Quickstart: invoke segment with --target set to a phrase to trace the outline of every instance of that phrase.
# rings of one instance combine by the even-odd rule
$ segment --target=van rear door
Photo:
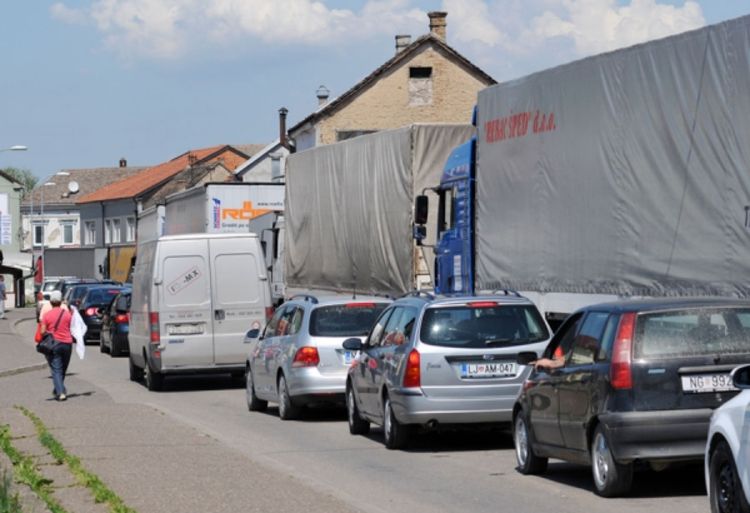
[[[158,277],[159,289],[159,320],[162,349],[162,360],[164,368],[199,366],[212,366],[214,361],[213,346],[208,243],[205,239],[187,239],[160,241],[159,260],[160,268]]]
[[[249,348],[244,342],[244,334],[255,325],[259,329],[265,322],[265,307],[270,306],[268,284],[259,242],[256,237],[210,238],[211,273],[213,286],[211,290],[213,305],[212,315],[214,327],[214,356],[216,365],[238,364],[244,365]]]

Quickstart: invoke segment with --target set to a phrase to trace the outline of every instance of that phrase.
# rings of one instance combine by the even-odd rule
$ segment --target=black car
[[[673,461],[703,460],[711,412],[738,393],[728,373],[739,364],[750,363],[750,302],[730,299],[703,299],[627,301],[589,306],[571,315],[561,326],[545,351],[544,357],[564,359],[564,365],[558,369],[539,368],[530,374],[514,407],[514,436],[518,469],[525,474],[544,473],[549,457],[591,465],[596,493],[608,497],[626,493],[631,486],[634,464],[640,461],[658,469]],[[521,354],[518,360],[528,362],[535,357]]]
[[[100,332],[100,351],[107,352],[113,357],[128,354],[128,340],[131,298],[131,289],[124,289],[117,295],[107,308],[102,311],[102,324]]]
[[[102,286],[105,283],[97,281],[92,281],[88,282],[84,282],[73,284],[69,284],[63,297],[63,301],[70,306],[78,308],[82,300],[89,288],[98,287]]]
[[[87,331],[84,338],[86,342],[92,341],[99,344],[102,321],[102,314],[104,309],[110,305],[116,295],[127,288],[126,287],[115,285],[102,285],[89,288],[80,303],[78,308],[81,316],[87,327]]]

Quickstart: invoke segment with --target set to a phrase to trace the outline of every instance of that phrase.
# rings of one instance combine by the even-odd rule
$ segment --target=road
[[[300,421],[280,421],[274,405],[266,413],[248,412],[243,389],[234,386],[228,377],[204,376],[174,378],[167,381],[165,391],[156,394],[128,380],[127,359],[100,354],[97,346],[88,346],[85,361],[72,360],[71,369],[78,379],[84,380],[107,392],[115,403],[149,405],[221,442],[237,453],[259,464],[293,476],[317,490],[327,493],[360,510],[373,513],[398,512],[421,513],[468,511],[475,513],[505,511],[549,513],[605,511],[609,513],[647,511],[690,513],[709,511],[700,465],[660,472],[644,471],[636,474],[633,491],[628,498],[603,500],[592,493],[590,469],[553,460],[544,476],[522,476],[516,471],[511,435],[506,432],[459,432],[419,436],[409,451],[388,451],[383,447],[381,430],[375,428],[368,437],[349,435],[344,411],[336,409],[312,410]],[[26,336],[33,334],[34,324],[24,321],[17,329]]]

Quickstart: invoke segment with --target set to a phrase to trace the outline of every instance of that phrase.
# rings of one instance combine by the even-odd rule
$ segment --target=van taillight
[[[273,316],[274,312],[274,308],[270,306],[265,308],[266,322],[270,321]]]
[[[150,344],[160,344],[160,333],[159,312],[149,312],[149,324]]]
[[[313,367],[318,365],[320,361],[318,351],[316,347],[305,346],[298,349],[293,360],[292,367]]]
[[[407,358],[406,368],[403,382],[403,386],[408,388],[413,387],[421,387],[420,353],[415,349],[413,349],[409,354]]]
[[[610,378],[611,384],[614,389],[632,389],[632,352],[635,321],[636,315],[632,312],[622,314],[619,322],[617,334],[613,346],[613,350],[610,369]]]

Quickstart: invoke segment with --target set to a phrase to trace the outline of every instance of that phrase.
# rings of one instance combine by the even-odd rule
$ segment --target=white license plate
[[[489,363],[465,363],[460,365],[460,373],[462,378],[487,378],[508,377],[515,376],[517,372],[517,364],[514,362],[491,362]]]
[[[201,334],[204,333],[203,324],[182,324],[178,325],[168,325],[167,330],[169,335],[190,335]]]
[[[349,366],[356,355],[356,352],[348,351],[344,351],[343,356],[344,364]]]
[[[682,388],[684,392],[693,393],[706,393],[738,390],[734,386],[731,378],[729,374],[699,374],[695,375],[681,376]]]

